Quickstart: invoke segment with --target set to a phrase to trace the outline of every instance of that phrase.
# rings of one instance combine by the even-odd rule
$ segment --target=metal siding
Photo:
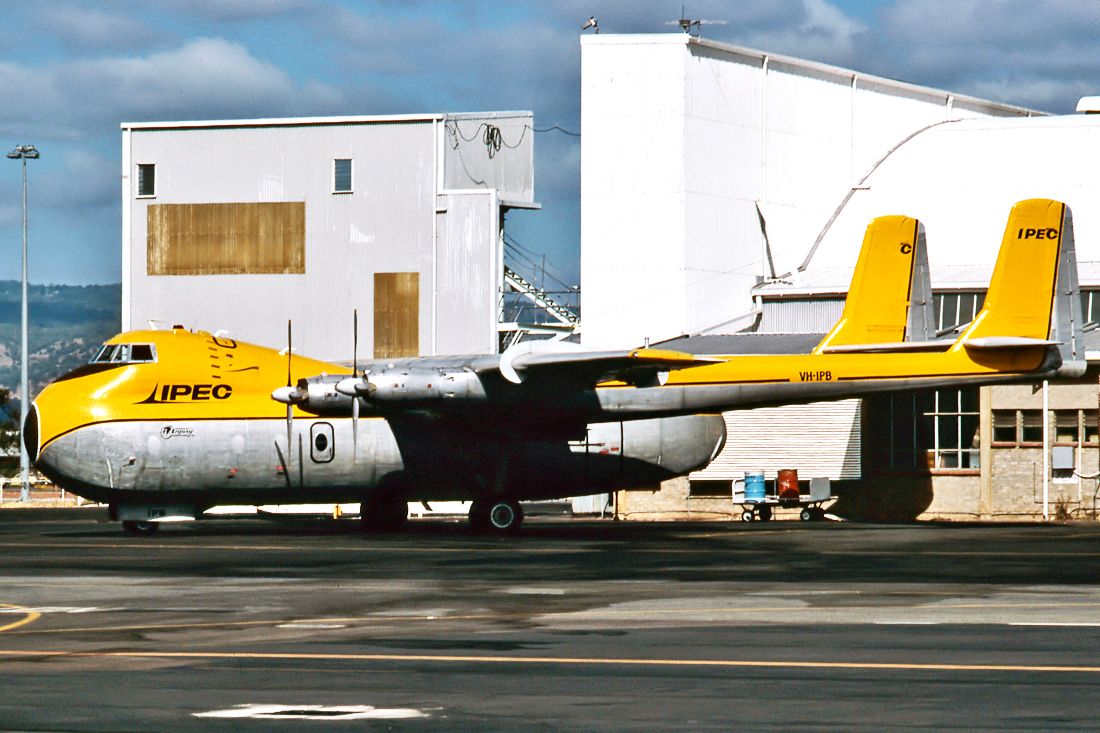
[[[149,161],[158,165],[158,189],[156,199],[129,199],[130,262],[123,265],[132,273],[132,296],[129,306],[134,327],[143,327],[149,318],[209,330],[226,329],[242,340],[277,346],[285,342],[286,321],[293,318],[295,350],[320,358],[351,359],[353,309],[359,308],[361,352],[370,353],[373,339],[373,273],[378,272],[421,272],[421,319],[429,318],[435,196],[435,138],[431,121],[423,122],[185,130],[132,130],[130,167]],[[305,275],[146,276],[146,210],[149,204],[257,202],[305,201],[306,212]],[[354,182],[352,194],[332,194],[332,159],[352,157]],[[420,333],[430,333],[432,324],[421,321]],[[466,318],[483,317],[483,311]]]
[[[689,281],[685,274],[685,203],[683,162],[684,50],[676,46],[614,47],[582,44],[581,155],[582,202],[581,215],[582,343],[598,348],[632,347],[648,339],[655,341],[683,334],[686,315],[684,297]]]
[[[444,152],[444,188],[449,189],[485,188],[497,190],[501,199],[531,204],[534,200],[533,157],[534,137],[532,113],[501,114],[475,114],[447,115],[443,122],[445,139]],[[491,127],[499,131],[498,144],[492,145],[485,137],[486,131]]]
[[[436,354],[496,353],[498,349],[496,334],[497,313],[496,300],[501,283],[502,273],[497,232],[499,210],[490,192],[449,193],[438,197],[436,235],[436,283],[435,292]]]
[[[761,55],[708,42],[652,36],[586,36],[582,38],[581,280],[584,344],[597,348],[624,347],[701,330],[750,311],[754,277],[765,273],[767,264],[755,205],[763,210],[777,273],[792,272],[801,263],[826,221],[853,185],[888,148],[931,121],[954,115],[1006,114],[1007,110],[968,100],[965,110],[948,109],[948,95],[793,59],[765,63]],[[844,265],[852,266],[869,217],[892,213],[920,214],[899,199],[862,216],[858,231],[845,229]],[[936,172],[912,178],[913,186],[941,180],[958,165],[944,159]],[[938,233],[929,227],[930,247]]]
[[[723,414],[726,424],[727,436],[724,448],[705,469],[691,473],[688,478],[697,480],[742,478],[745,471],[764,470],[766,478],[775,478],[779,469],[798,469],[800,479],[826,477],[835,480],[861,478],[861,402],[858,398],[840,401],[727,412]]]
[[[797,300],[764,301],[763,313],[759,331],[763,333],[821,333],[829,331],[839,319],[843,310],[843,301],[834,299],[809,299]]]
[[[1078,257],[1083,263],[1100,259],[1100,210],[1094,205],[1100,194],[1096,172],[1100,166],[1100,115],[1080,115],[1023,119],[975,119],[949,123],[927,130],[898,148],[867,180],[867,188],[856,193],[842,210],[815,255],[810,267],[825,267],[855,259],[862,231],[870,217],[901,211],[921,219],[928,233],[928,255],[933,267],[933,286],[941,284],[937,275],[955,267],[967,272],[994,264],[1009,212],[1014,202],[1039,195],[1066,202],[1072,209]]]

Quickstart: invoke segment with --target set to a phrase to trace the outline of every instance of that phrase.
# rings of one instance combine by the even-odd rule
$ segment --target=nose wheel
[[[159,526],[156,522],[143,521],[125,520],[121,522],[123,530],[126,534],[136,536],[146,536],[154,534],[159,530]]]
[[[523,510],[519,503],[511,500],[485,501],[473,501],[469,515],[470,527],[479,532],[489,532],[497,534],[509,534],[518,531],[524,516]]]

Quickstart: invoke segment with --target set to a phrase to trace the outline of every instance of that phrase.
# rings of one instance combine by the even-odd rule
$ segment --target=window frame
[[[354,158],[349,156],[341,158],[333,158],[332,173],[331,184],[332,182],[332,194],[350,194],[354,193],[354,185],[355,173]],[[347,162],[347,189],[338,188],[339,180],[338,163]]]
[[[142,199],[149,199],[156,198],[157,194],[157,172],[155,163],[136,163],[136,194],[135,198]],[[151,193],[143,193],[143,185],[146,169],[150,170],[152,174],[152,180]]]

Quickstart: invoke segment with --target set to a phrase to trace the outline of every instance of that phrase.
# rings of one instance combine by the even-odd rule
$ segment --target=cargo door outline
[[[335,435],[333,425],[327,422],[313,422],[310,427],[310,457],[313,462],[320,464],[333,462],[335,455]]]

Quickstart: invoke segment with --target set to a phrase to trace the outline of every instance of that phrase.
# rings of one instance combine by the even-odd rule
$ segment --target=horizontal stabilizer
[[[886,353],[909,352],[940,352],[945,351],[952,345],[954,341],[944,340],[933,341],[899,342],[860,344],[840,345],[827,347],[820,353]]]
[[[990,336],[974,338],[964,342],[964,346],[968,349],[990,350],[999,349],[1015,349],[1036,347],[1059,346],[1060,342],[1042,339],[1012,336]]]

